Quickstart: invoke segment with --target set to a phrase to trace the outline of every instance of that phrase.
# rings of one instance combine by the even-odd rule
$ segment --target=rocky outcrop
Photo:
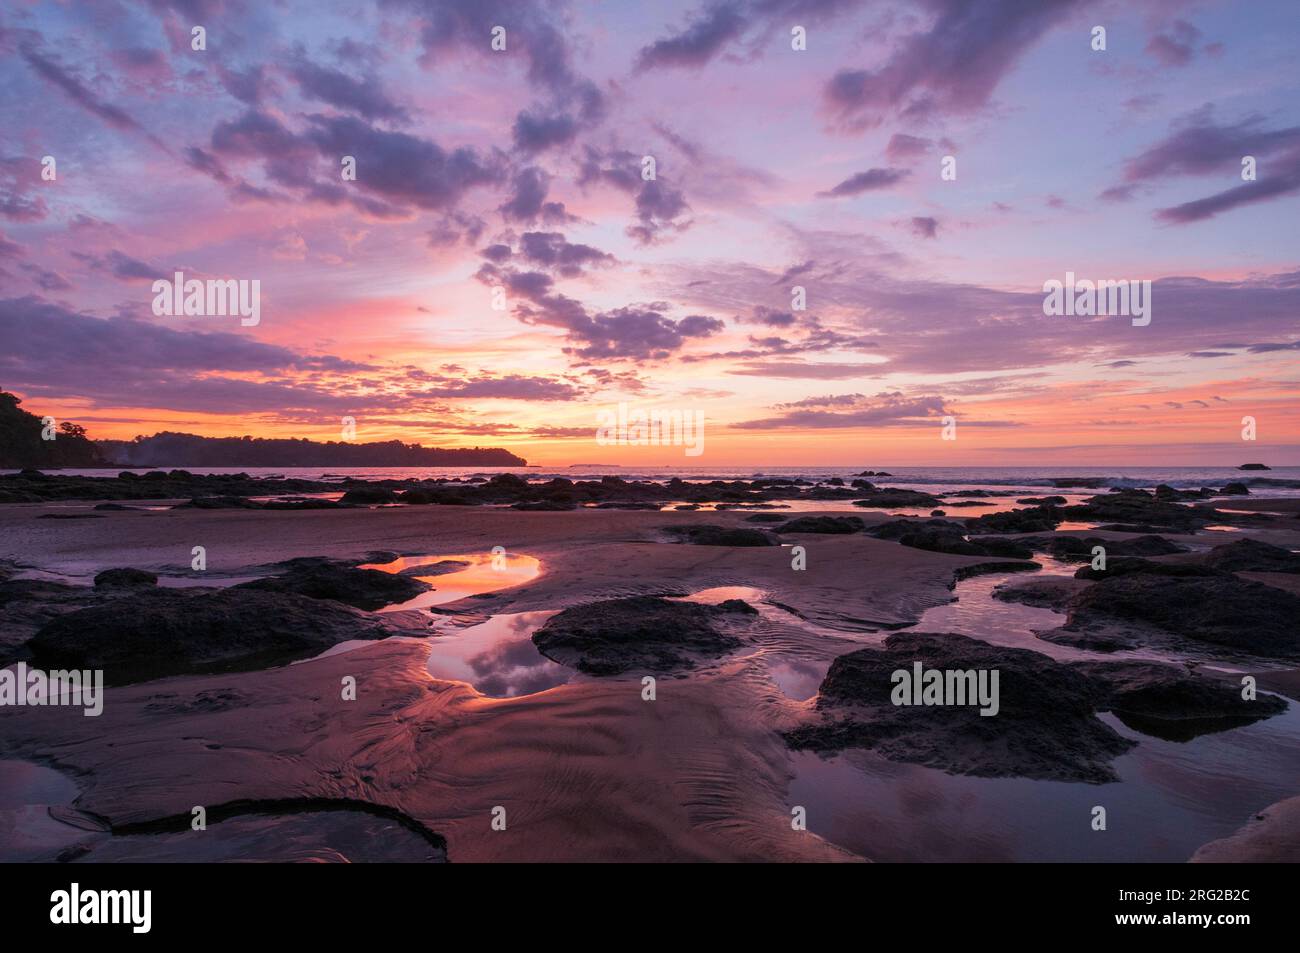
[[[711,524],[692,524],[666,527],[666,531],[677,537],[683,542],[696,545],[742,547],[774,546],[778,544],[768,534],[756,529],[727,527]]]
[[[34,663],[48,669],[102,669],[108,684],[121,684],[180,674],[249,669],[312,656],[346,640],[384,638],[392,634],[381,622],[342,604],[289,593],[265,592],[239,587],[221,590],[181,588],[158,588],[143,590],[60,615],[42,627],[27,645]]]
[[[1065,626],[1039,636],[1054,642],[1103,651],[1147,645],[1170,645],[1185,653],[1231,658],[1246,656],[1300,662],[1300,595],[1204,567],[1170,569],[1158,563],[1116,576],[1111,574],[1083,590],[1069,602]]]
[[[373,611],[414,598],[429,588],[427,584],[407,575],[359,568],[322,557],[301,557],[279,565],[286,572],[241,584],[235,588],[272,592],[292,593],[314,599],[334,600],[359,609]]]
[[[717,657],[739,647],[743,642],[726,627],[757,614],[755,609],[741,600],[728,600],[716,606],[670,600],[657,597],[639,596],[585,604],[566,609],[551,617],[531,638],[541,653],[548,658],[591,675],[609,676],[631,671],[648,675],[693,668],[701,658]]]
[[[1181,667],[1141,662],[1061,663],[1034,651],[992,645],[955,634],[908,633],[891,634],[879,648],[864,648],[835,659],[826,675],[808,721],[784,734],[791,747],[826,752],[868,747],[892,760],[923,764],[955,773],[987,777],[1018,777],[1098,783],[1117,779],[1111,761],[1135,745],[1095,716],[1109,710],[1138,731],[1161,737],[1189,737],[1205,731],[1223,730],[1279,713],[1287,703],[1267,695],[1245,702],[1231,685],[1192,674]],[[985,686],[992,687],[991,674],[997,672],[996,705],[984,707],[989,697],[936,696],[943,704],[920,704],[907,688],[919,662],[922,673],[987,673]]]

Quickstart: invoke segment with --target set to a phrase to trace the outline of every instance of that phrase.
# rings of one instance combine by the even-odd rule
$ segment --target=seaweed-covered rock
[[[1108,559],[1116,557],[1144,557],[1176,554],[1188,552],[1186,548],[1156,535],[1145,535],[1132,539],[1110,539],[1099,537],[1083,537],[1060,535],[1049,537],[1021,537],[1015,541],[1037,552],[1045,552],[1057,558],[1068,561],[1089,560],[1093,559],[1093,549],[1099,546],[1103,548]]]
[[[722,628],[728,620],[737,621],[756,614],[756,610],[741,600],[728,600],[716,606],[645,596],[639,596],[584,604],[566,609],[549,618],[531,639],[545,657],[591,675],[616,675],[630,670],[655,673],[693,668],[700,657],[717,657],[742,645],[740,638]]]

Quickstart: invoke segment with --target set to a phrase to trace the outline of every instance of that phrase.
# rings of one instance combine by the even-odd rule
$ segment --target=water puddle
[[[18,760],[0,760],[0,862],[49,861],[62,849],[86,837],[86,830],[56,820],[49,811],[66,810],[80,793],[77,785],[61,772],[35,763]]]
[[[530,582],[540,574],[542,564],[535,557],[509,553],[476,553],[470,554],[407,556],[385,563],[363,564],[357,568],[409,575],[431,584],[433,588],[408,601],[387,606],[380,612],[391,612],[439,606],[469,597],[484,595]],[[427,573],[421,573],[421,567],[428,567]]]
[[[577,672],[542,656],[532,641],[532,634],[558,609],[496,615],[482,623],[459,629],[444,630],[431,640],[427,670],[434,678],[468,683],[483,695],[496,698],[516,697],[538,693],[572,681],[582,676]]]

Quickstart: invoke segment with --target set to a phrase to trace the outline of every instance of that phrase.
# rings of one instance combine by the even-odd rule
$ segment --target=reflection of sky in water
[[[540,572],[540,561],[534,557],[508,553],[497,555],[488,552],[469,554],[415,556],[400,557],[389,563],[363,565],[358,568],[405,574],[429,583],[433,588],[406,602],[389,606],[380,611],[398,611],[442,605],[468,597],[496,591],[520,585],[536,578]],[[449,561],[466,563],[465,567],[454,572],[424,576],[408,571]]]
[[[555,611],[536,611],[493,616],[487,622],[461,629],[446,629],[432,640],[427,669],[434,678],[467,682],[483,694],[492,697],[512,697],[536,693],[572,681],[578,673],[541,656],[531,639],[532,635]]]
[[[934,768],[888,761],[869,751],[849,751],[825,760],[812,752],[791,752],[795,774],[789,790],[789,804],[807,807],[808,829],[847,849],[879,861],[1185,861],[1202,844],[1230,835],[1264,807],[1295,794],[1295,779],[1300,776],[1300,714],[1294,705],[1287,713],[1248,726],[1182,743],[1159,740],[1129,730],[1108,714],[1099,716],[1121,734],[1139,741],[1138,747],[1113,761],[1121,781],[1102,785],[950,775]],[[1091,809],[1099,804],[1107,809],[1107,831],[1091,830]]]

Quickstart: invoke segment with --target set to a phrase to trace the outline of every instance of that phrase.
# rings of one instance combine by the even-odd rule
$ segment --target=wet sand
[[[659,677],[656,701],[643,701],[640,678],[576,678],[532,694],[490,698],[466,682],[433,678],[429,642],[397,637],[262,671],[158,680],[109,690],[103,716],[85,719],[79,709],[0,708],[0,755],[55,767],[80,788],[73,808],[118,828],[241,801],[337,799],[383,805],[445,840],[450,860],[846,860],[926,857],[916,842],[891,850],[824,821],[805,831],[791,829],[791,811],[816,773],[806,754],[793,755],[778,732],[797,722],[831,660],[951,603],[956,570],[997,560],[919,550],[863,535],[789,537],[807,550],[808,570],[793,572],[791,548],[695,546],[669,542],[665,527],[693,523],[753,528],[745,512],[537,512],[434,506],[298,512],[207,510],[113,512],[99,520],[40,520],[53,505],[0,506],[1,559],[49,572],[86,577],[103,568],[129,566],[216,585],[291,557],[320,555],[366,563],[377,553],[417,556],[489,553],[496,546],[540,560],[540,575],[528,583],[438,606],[435,625],[468,626],[502,614],[549,612],[587,601],[639,594],[684,595],[715,587],[754,586],[767,596],[750,646],[683,677]],[[100,857],[226,858],[214,844],[199,848],[194,835],[113,837]],[[1300,526],[1279,521],[1259,530],[1260,538],[1300,548]],[[1225,532],[1177,538],[1203,548],[1234,538]],[[265,849],[265,830],[235,836],[253,854]],[[197,544],[206,548],[208,572],[190,571],[190,551]],[[1266,803],[1232,807],[1230,831]],[[356,701],[340,698],[344,676],[356,678]],[[894,518],[882,511],[857,513],[869,524]],[[505,808],[506,830],[493,830],[493,809]],[[97,860],[93,842],[82,859]]]

